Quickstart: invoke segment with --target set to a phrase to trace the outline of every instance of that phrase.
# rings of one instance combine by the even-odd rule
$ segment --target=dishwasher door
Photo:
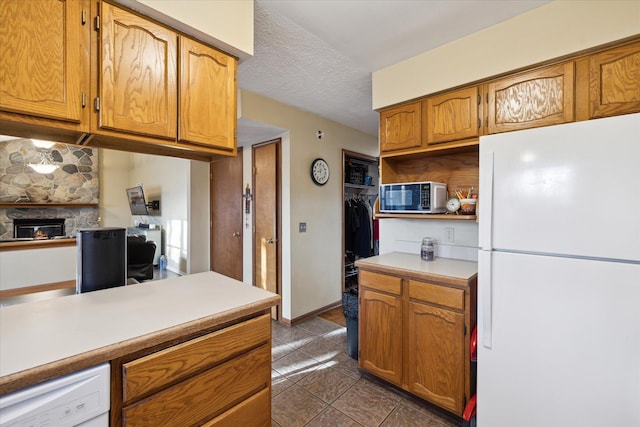
[[[0,427],[26,426],[91,427],[108,427],[109,423],[110,395],[110,365],[107,363],[47,381],[0,397]]]

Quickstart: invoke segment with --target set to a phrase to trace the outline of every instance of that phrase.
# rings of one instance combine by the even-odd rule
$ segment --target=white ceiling
[[[549,2],[543,0],[255,0],[255,23],[254,56],[239,65],[239,87],[340,123],[372,135],[378,134],[378,114],[372,110],[371,73],[518,15]],[[260,139],[261,126],[241,119],[238,126],[238,141]],[[276,135],[273,128],[265,127],[265,139]]]

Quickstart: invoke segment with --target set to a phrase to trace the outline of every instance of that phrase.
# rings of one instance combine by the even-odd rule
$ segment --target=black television
[[[129,203],[130,209],[132,215],[149,215],[146,202],[144,195],[143,189],[141,185],[138,185],[133,187],[125,189],[126,191]]]

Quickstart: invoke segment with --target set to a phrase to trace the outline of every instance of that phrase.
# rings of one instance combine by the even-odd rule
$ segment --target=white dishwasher
[[[0,427],[72,427],[76,426],[89,427],[109,427],[110,391],[110,366],[108,362],[100,365],[50,380],[0,397]]]

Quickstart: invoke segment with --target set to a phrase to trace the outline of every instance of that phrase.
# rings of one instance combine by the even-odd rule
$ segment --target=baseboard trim
[[[10,289],[4,290],[0,290],[0,299],[10,298],[29,294],[34,293],[63,289],[76,287],[76,280],[68,280],[70,281],[65,281],[46,284]]]
[[[301,323],[306,320],[319,314],[324,312],[335,308],[342,305],[342,301],[338,301],[318,309],[292,319],[281,318],[280,323],[284,324],[291,327]]]

